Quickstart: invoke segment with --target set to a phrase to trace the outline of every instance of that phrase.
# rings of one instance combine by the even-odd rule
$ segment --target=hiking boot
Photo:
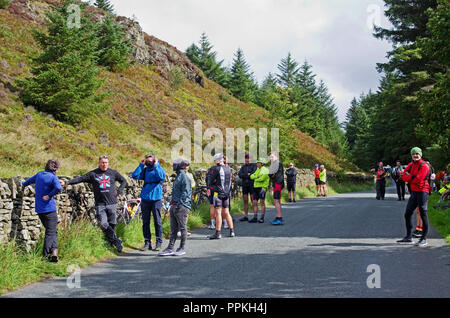
[[[49,261],[52,262],[57,263],[58,261],[58,250],[56,249],[54,249],[49,257]]]
[[[421,239],[414,245],[421,247],[426,246],[428,244],[426,239]]]
[[[258,221],[257,217],[253,217],[250,221],[249,219],[249,223],[257,223]]]
[[[181,256],[186,254],[186,253],[183,248],[178,248],[175,253],[171,254],[174,256]]]
[[[165,250],[159,253],[158,252],[158,256],[170,256],[174,255],[174,251],[172,249],[166,248]]]
[[[243,217],[238,220],[240,221],[249,221],[249,220],[247,216],[243,216]]]
[[[401,244],[402,245],[413,245],[414,243],[414,241],[410,238],[405,237],[405,238],[402,239],[397,241],[397,243]]]
[[[154,249],[154,251],[160,251],[161,249],[161,244],[157,244]]]
[[[221,234],[217,232],[214,234],[207,237],[212,240],[213,239],[221,239]]]
[[[118,252],[121,253],[123,249],[122,242],[123,241],[117,238],[114,243],[115,247],[116,247]]]

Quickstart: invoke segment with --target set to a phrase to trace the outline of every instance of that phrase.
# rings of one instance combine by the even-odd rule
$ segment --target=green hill
[[[57,1],[13,0],[6,9],[0,9],[0,118],[0,176],[5,177],[17,174],[30,175],[41,169],[49,158],[58,157],[62,162],[61,174],[72,175],[81,173],[96,167],[96,158],[101,154],[111,155],[111,167],[123,172],[132,171],[144,153],[151,151],[157,154],[166,167],[170,164],[171,138],[172,131],[177,128],[186,128],[192,132],[195,120],[201,120],[204,128],[217,127],[225,133],[225,128],[269,127],[271,120],[265,110],[253,104],[244,103],[232,97],[227,90],[206,78],[201,71],[190,62],[184,54],[172,46],[143,32],[137,23],[124,17],[117,17],[117,22],[125,25],[133,43],[133,57],[137,62],[121,73],[103,71],[101,75],[106,78],[106,83],[101,90],[111,93],[107,100],[111,104],[107,112],[99,114],[92,113],[82,126],[74,126],[55,120],[52,116],[37,111],[21,102],[16,80],[30,76],[31,58],[39,55],[39,49],[32,36],[32,28],[44,28],[43,19],[45,10]],[[323,163],[332,171],[354,171],[358,169],[344,159],[337,157],[321,144],[298,130],[286,130],[281,126],[280,132],[285,138],[297,141],[296,155],[288,159],[280,153],[282,161],[293,160],[297,166],[311,168],[314,163]],[[172,90],[169,71],[173,66],[178,66],[186,77],[180,89]],[[91,8],[98,16],[103,14],[102,10]]]

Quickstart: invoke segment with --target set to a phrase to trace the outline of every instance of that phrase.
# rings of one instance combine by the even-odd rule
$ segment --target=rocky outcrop
[[[130,42],[132,46],[132,56],[139,64],[146,64],[155,65],[158,69],[163,77],[168,78],[170,70],[175,67],[179,67],[183,72],[187,79],[204,87],[204,76],[201,70],[188,59],[185,54],[169,44],[145,33],[142,29],[138,22],[126,17],[120,16],[116,16],[116,21],[119,25],[123,26],[126,32],[126,37]],[[12,14],[40,25],[44,25],[45,13],[50,7],[58,4],[57,0],[43,0],[39,1],[31,0],[12,0],[7,10]],[[87,12],[92,15],[92,19],[100,21],[105,17],[106,12],[95,7],[90,6]]]

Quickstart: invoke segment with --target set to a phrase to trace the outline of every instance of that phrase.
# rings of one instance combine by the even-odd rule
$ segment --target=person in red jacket
[[[415,147],[411,149],[412,162],[407,166],[402,175],[402,181],[410,183],[411,193],[407,205],[405,213],[406,228],[407,232],[405,237],[397,242],[401,244],[414,244],[412,237],[412,230],[413,226],[412,221],[412,216],[417,206],[418,207],[423,224],[423,228],[422,235],[416,245],[421,246],[426,246],[427,244],[426,236],[428,231],[428,224],[427,209],[428,197],[430,190],[430,186],[428,183],[428,176],[430,172],[430,167],[422,158],[422,149]]]

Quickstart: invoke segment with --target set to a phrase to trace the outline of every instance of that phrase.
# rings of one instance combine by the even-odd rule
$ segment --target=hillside
[[[61,174],[72,175],[84,172],[95,167],[97,155],[106,154],[111,156],[111,167],[123,172],[132,171],[144,153],[151,151],[157,154],[167,168],[170,161],[171,133],[176,128],[186,128],[193,132],[194,120],[202,120],[203,128],[216,127],[225,132],[225,128],[267,127],[270,120],[266,111],[256,105],[244,103],[232,97],[227,90],[206,78],[201,71],[190,62],[184,54],[171,45],[144,33],[136,22],[124,17],[117,17],[116,21],[127,27],[128,38],[133,42],[133,57],[137,62],[123,73],[102,72],[107,81],[102,90],[109,92],[110,110],[102,114],[91,114],[84,125],[76,127],[57,121],[53,117],[26,106],[20,101],[15,81],[30,76],[31,59],[40,52],[32,36],[32,28],[43,28],[44,11],[57,1],[13,0],[6,9],[0,9],[0,110],[0,176],[5,177],[17,174],[30,175],[43,168],[45,161],[54,156],[62,160]],[[322,145],[300,131],[288,131],[289,137],[298,140],[297,158],[285,158],[281,155],[282,161],[293,160],[298,167],[312,167],[314,163],[323,163],[331,170],[358,170],[355,166],[331,153]],[[176,65],[182,70],[186,78],[180,90],[172,91],[168,77],[169,69]],[[104,14],[100,9],[91,8],[99,17]]]

